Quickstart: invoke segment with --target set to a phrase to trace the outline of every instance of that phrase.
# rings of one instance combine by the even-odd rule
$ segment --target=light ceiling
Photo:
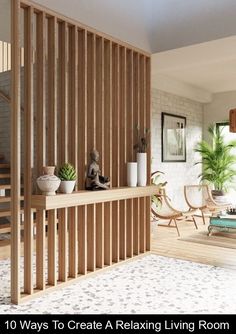
[[[211,93],[215,93],[236,90],[236,36],[230,37],[209,42],[168,51],[159,53],[152,55],[152,77],[154,82],[158,82],[163,77],[168,78],[168,80],[172,79],[176,82],[180,82],[205,91]]]
[[[229,36],[236,35],[236,26],[235,22],[236,12],[236,0],[35,0],[35,1],[95,28],[153,53],[217,39]]]
[[[81,22],[145,50],[153,53],[153,82],[163,77],[167,80],[160,80],[169,87],[171,81],[175,80],[180,90],[194,89],[197,95],[205,95],[204,100],[208,100],[209,93],[236,90],[236,59],[233,55],[236,55],[236,26],[235,22],[236,12],[236,0],[33,0],[36,2],[77,20]],[[0,39],[10,41],[10,0],[1,0],[0,7]]]

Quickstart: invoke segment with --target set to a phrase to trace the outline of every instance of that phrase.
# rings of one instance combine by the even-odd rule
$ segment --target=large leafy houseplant
[[[214,189],[221,192],[227,191],[236,175],[236,171],[235,167],[236,161],[236,156],[232,153],[232,149],[236,147],[236,140],[231,141],[226,143],[224,137],[223,132],[223,128],[220,128],[214,125],[208,127],[208,132],[210,136],[212,141],[212,145],[204,140],[200,141],[197,145],[195,151],[201,154],[202,160],[201,162],[197,162],[196,164],[203,164],[203,168],[202,172],[199,176],[202,182],[206,181],[207,182],[213,185]]]

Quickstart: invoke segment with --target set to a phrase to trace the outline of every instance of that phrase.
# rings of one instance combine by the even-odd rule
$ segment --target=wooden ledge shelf
[[[32,208],[44,210],[48,210],[64,208],[73,207],[92,204],[115,201],[123,200],[142,197],[147,197],[151,196],[155,194],[159,191],[159,187],[154,185],[149,186],[141,187],[131,187],[113,188],[108,190],[94,191],[86,191],[86,190],[74,192],[71,194],[58,194],[54,196],[34,195],[32,197]]]

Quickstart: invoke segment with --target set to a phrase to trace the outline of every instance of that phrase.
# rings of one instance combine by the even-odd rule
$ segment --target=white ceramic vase
[[[136,187],[137,185],[137,162],[128,162],[127,165],[127,185],[130,187]]]
[[[60,192],[68,194],[72,193],[74,189],[76,181],[61,181],[60,188]]]
[[[49,196],[56,195],[56,191],[59,187],[61,182],[59,178],[55,175],[54,176],[55,166],[44,166],[43,169],[43,175],[37,178],[37,184],[39,188],[42,192],[42,195]]]
[[[137,180],[138,186],[146,186],[147,182],[147,153],[137,153]]]

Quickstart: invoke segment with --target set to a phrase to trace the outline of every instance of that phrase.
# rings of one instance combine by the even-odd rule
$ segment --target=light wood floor
[[[220,247],[181,240],[181,239],[189,236],[197,232],[192,222],[182,222],[178,224],[181,235],[179,239],[175,228],[171,228],[159,226],[155,223],[152,229],[152,251],[159,255],[191,261],[206,264],[223,267],[231,269],[236,270],[236,249]],[[199,230],[198,228],[199,233],[202,231],[207,231],[207,227],[203,225],[200,216],[197,220]],[[216,238],[213,234],[210,238]],[[227,244],[227,236],[224,239]],[[230,242],[232,245],[232,238]],[[236,239],[234,239],[235,243],[236,245]]]
[[[177,234],[176,229],[158,226],[155,222],[152,231],[152,252],[153,252],[159,255],[191,261],[211,265],[224,267],[236,270],[236,249],[215,246],[195,243],[181,240],[183,238],[190,236],[194,233],[200,233],[203,231],[207,232],[207,227],[203,225],[201,219],[197,218],[199,229],[197,232],[192,222],[185,222],[179,223],[179,227],[181,235],[180,239]],[[7,259],[10,255],[10,247],[9,242],[0,242],[0,259]],[[224,239],[227,244],[227,237]],[[214,238],[213,234],[210,238]],[[230,239],[232,245],[232,238],[231,240]],[[235,243],[236,245],[236,238]]]

